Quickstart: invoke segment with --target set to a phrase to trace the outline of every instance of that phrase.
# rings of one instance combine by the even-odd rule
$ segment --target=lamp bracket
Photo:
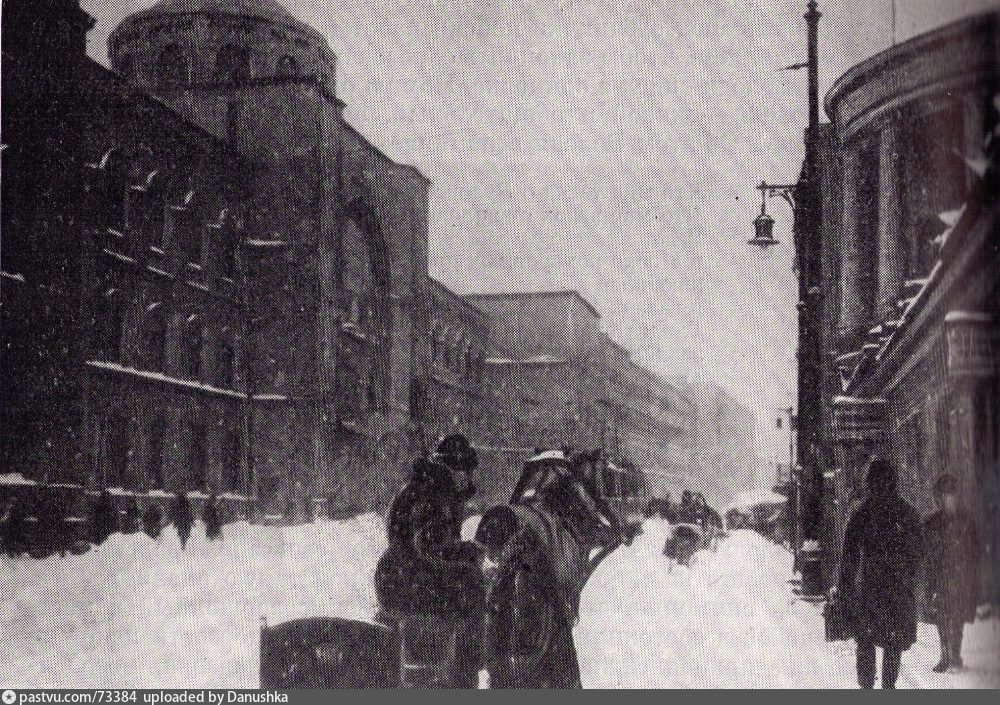
[[[794,195],[797,185],[793,184],[768,184],[762,181],[756,188],[762,192],[762,201],[766,201],[767,198],[773,198],[779,196],[785,200],[790,206],[794,212],[796,205]]]

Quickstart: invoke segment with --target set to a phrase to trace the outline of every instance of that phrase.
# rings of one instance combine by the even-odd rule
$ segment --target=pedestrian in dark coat
[[[90,525],[90,539],[95,546],[99,546],[110,536],[120,529],[119,514],[113,503],[110,493],[105,489],[100,494],[91,512]]]
[[[378,562],[376,570],[376,590],[382,614],[409,615],[421,614],[440,615],[457,625],[460,664],[456,671],[459,675],[454,687],[476,687],[480,660],[482,620],[485,608],[485,583],[480,566],[480,553],[473,543],[460,541],[465,502],[476,492],[471,477],[477,463],[475,453],[464,436],[449,436],[441,442],[433,458],[419,460],[414,464],[410,479],[394,500],[388,518],[388,549]]]
[[[874,688],[876,665],[876,646],[883,648],[882,673],[882,688],[894,688],[900,665],[901,654],[916,642],[917,615],[915,595],[915,576],[919,564],[921,545],[919,516],[915,509],[902,499],[897,490],[897,470],[890,461],[876,457],[869,465],[866,482],[867,497],[851,518],[846,529],[840,573],[835,599],[843,601],[857,646],[857,669],[859,684],[862,688]]]
[[[162,530],[164,515],[162,510],[158,504],[152,504],[143,516],[143,528],[146,534],[154,539],[158,538]]]
[[[121,531],[124,534],[133,534],[139,532],[142,526],[142,512],[137,498],[133,497],[127,502],[125,510],[122,516]]]
[[[182,550],[186,548],[186,544],[189,540],[194,520],[192,509],[188,498],[186,492],[181,492],[176,495],[176,499],[171,508],[170,515],[170,520],[176,527],[181,544]]]
[[[938,479],[934,486],[935,497],[940,509],[926,520],[923,531],[926,566],[929,621],[937,625],[941,644],[941,658],[933,671],[943,672],[961,668],[963,664],[961,653],[964,625],[975,620],[978,597],[980,550],[978,537],[974,522],[967,512],[959,506],[957,482],[953,476],[946,474]]]
[[[17,557],[29,550],[31,543],[31,524],[29,520],[29,512],[26,500],[22,498],[10,497],[0,514],[0,548],[11,557]]]
[[[206,539],[213,540],[221,538],[222,532],[222,518],[219,498],[214,493],[210,496],[203,512],[203,520],[205,524],[206,534]]]

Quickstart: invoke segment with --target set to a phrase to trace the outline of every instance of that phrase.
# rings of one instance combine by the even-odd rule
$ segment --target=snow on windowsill
[[[175,378],[162,373],[136,369],[115,363],[102,361],[88,361],[85,365],[95,368],[128,375],[154,382],[160,382],[200,392],[239,399],[247,398],[246,394],[232,390],[219,388],[197,381]],[[270,393],[268,394],[254,394],[251,398],[255,401],[287,401],[288,397],[284,395]]]

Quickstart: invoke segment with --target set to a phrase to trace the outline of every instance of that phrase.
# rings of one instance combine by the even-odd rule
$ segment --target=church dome
[[[167,99],[192,85],[219,87],[236,86],[248,81],[293,78],[300,76],[320,76],[332,90],[336,68],[336,59],[325,37],[312,27],[296,18],[279,0],[160,0],[151,7],[126,17],[109,36],[109,56],[114,70],[131,82],[148,88]]]
[[[308,26],[296,18],[277,0],[161,0],[149,8],[133,14],[134,18],[163,15],[200,14],[225,15],[271,21],[299,28]]]

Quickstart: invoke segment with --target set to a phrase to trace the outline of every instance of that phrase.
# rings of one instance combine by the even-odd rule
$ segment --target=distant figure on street
[[[90,525],[90,541],[96,546],[103,544],[110,536],[119,530],[119,515],[109,492],[105,489],[100,494],[91,512]]]
[[[122,516],[121,532],[124,534],[133,534],[139,532],[142,527],[142,512],[137,498],[133,497],[126,503],[126,507]]]
[[[206,538],[210,540],[215,540],[221,538],[222,534],[222,521],[220,501],[216,494],[213,492],[208,501],[204,509],[202,518],[205,524],[206,532]]]
[[[186,544],[190,537],[194,519],[192,509],[186,492],[182,491],[176,495],[176,499],[171,509],[170,516],[170,520],[176,527],[181,544],[182,550],[186,548]]]
[[[915,593],[921,546],[919,516],[915,509],[902,499],[897,490],[897,470],[889,460],[875,457],[870,464],[866,480],[867,497],[849,521],[845,535],[840,576],[834,598],[843,602],[857,646],[857,672],[859,685],[867,690],[874,687],[876,672],[876,646],[883,648],[881,687],[894,688],[899,671],[902,653],[916,642],[917,615]]]
[[[927,573],[929,620],[938,626],[942,656],[933,670],[937,672],[953,671],[962,668],[961,648],[965,623],[971,623],[975,620],[978,597],[980,550],[978,536],[973,520],[959,504],[957,481],[951,474],[944,474],[935,482],[934,491],[939,510],[930,516],[924,524],[923,534]]]
[[[158,504],[152,504],[143,516],[143,529],[145,533],[153,539],[157,539],[160,535],[163,526],[164,516],[163,512]]]
[[[31,542],[31,526],[28,520],[29,514],[27,504],[24,498],[10,497],[0,513],[0,548],[11,557],[17,557],[29,550]]]

